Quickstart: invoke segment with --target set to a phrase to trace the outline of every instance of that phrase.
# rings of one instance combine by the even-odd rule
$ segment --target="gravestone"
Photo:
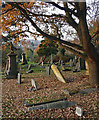
[[[50,75],[50,68],[51,70],[50,66],[47,66],[46,69],[46,75]]]
[[[18,83],[21,84],[21,75],[22,74],[18,73]]]
[[[25,53],[22,53],[22,65],[28,64],[27,63],[27,62],[26,58]]]
[[[74,68],[73,72],[79,72],[80,70],[80,64],[79,60],[76,64],[75,68]]]
[[[73,66],[75,66],[77,64],[78,60],[78,59],[75,55],[75,58],[73,60]]]
[[[17,55],[13,52],[9,53],[11,54],[8,54],[9,59],[8,57],[9,60],[7,73],[6,71],[6,78],[8,79],[12,79],[17,78],[17,73],[18,75],[17,69],[16,56]]]
[[[81,107],[77,106],[76,108],[76,112],[75,112],[78,116],[82,116],[83,114],[83,109]]]
[[[33,79],[31,79],[31,83],[33,88],[33,90],[37,90],[36,81]]]
[[[66,81],[63,75],[59,69],[54,63],[53,65],[52,63],[51,68],[56,76],[58,80],[64,83],[66,83]]]
[[[72,101],[56,101],[58,102],[54,102],[42,104],[31,107],[28,109],[29,111],[33,110],[42,109],[44,110],[49,109],[61,109],[70,107],[77,104],[76,102]]]
[[[28,70],[30,70],[32,66],[30,63],[28,66]]]
[[[86,68],[85,63],[85,59],[84,61],[81,57],[80,60],[80,68],[81,70],[85,70]]]
[[[73,67],[73,63],[72,59],[70,59],[69,64],[70,67]]]

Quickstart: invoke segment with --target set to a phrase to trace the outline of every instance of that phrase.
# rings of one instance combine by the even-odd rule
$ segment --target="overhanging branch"
[[[83,52],[83,47],[79,45],[66,41],[65,41],[54,36],[52,36],[44,32],[36,25],[34,21],[30,18],[25,9],[24,9],[16,3],[17,4],[12,3],[8,3],[15,7],[19,9],[22,13],[31,23],[34,28],[41,34],[45,37],[50,38],[48,39],[59,41],[57,42],[63,43],[67,45],[75,48],[79,50],[82,50]]]

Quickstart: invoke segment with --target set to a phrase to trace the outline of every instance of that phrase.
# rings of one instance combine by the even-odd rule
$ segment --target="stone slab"
[[[89,89],[84,89],[79,91],[79,93],[84,94],[88,94],[92,92],[99,91],[99,88],[87,88]]]
[[[71,106],[78,104],[77,103],[73,101],[74,102],[70,101],[59,101],[57,102],[56,102],[45,104],[35,106],[31,107],[28,109],[29,111],[34,110],[41,109],[45,110],[46,109],[58,109],[67,108]]]

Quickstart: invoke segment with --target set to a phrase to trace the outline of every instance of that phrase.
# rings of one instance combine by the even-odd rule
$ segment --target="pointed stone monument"
[[[8,54],[8,59],[9,63],[8,64],[8,68],[6,72],[6,78],[9,79],[13,79],[17,78],[17,73],[18,75],[17,69],[16,56],[16,55],[12,50],[11,53]]]
[[[28,64],[27,63],[27,62],[26,58],[25,53],[22,53],[22,65]]]

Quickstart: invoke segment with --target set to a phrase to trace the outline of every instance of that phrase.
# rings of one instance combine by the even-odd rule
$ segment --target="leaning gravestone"
[[[52,64],[51,67],[51,68],[56,76],[58,80],[64,83],[66,83],[66,81],[63,75],[56,65]]]
[[[21,84],[21,75],[22,74],[18,73],[18,83]]]
[[[17,69],[16,56],[17,55],[13,52],[12,51],[9,55],[8,53],[9,60],[7,73],[6,71],[6,78],[8,79],[12,79],[17,78],[17,73],[18,75]]]
[[[27,62],[26,58],[25,53],[22,53],[22,65],[28,64],[27,63]]]

